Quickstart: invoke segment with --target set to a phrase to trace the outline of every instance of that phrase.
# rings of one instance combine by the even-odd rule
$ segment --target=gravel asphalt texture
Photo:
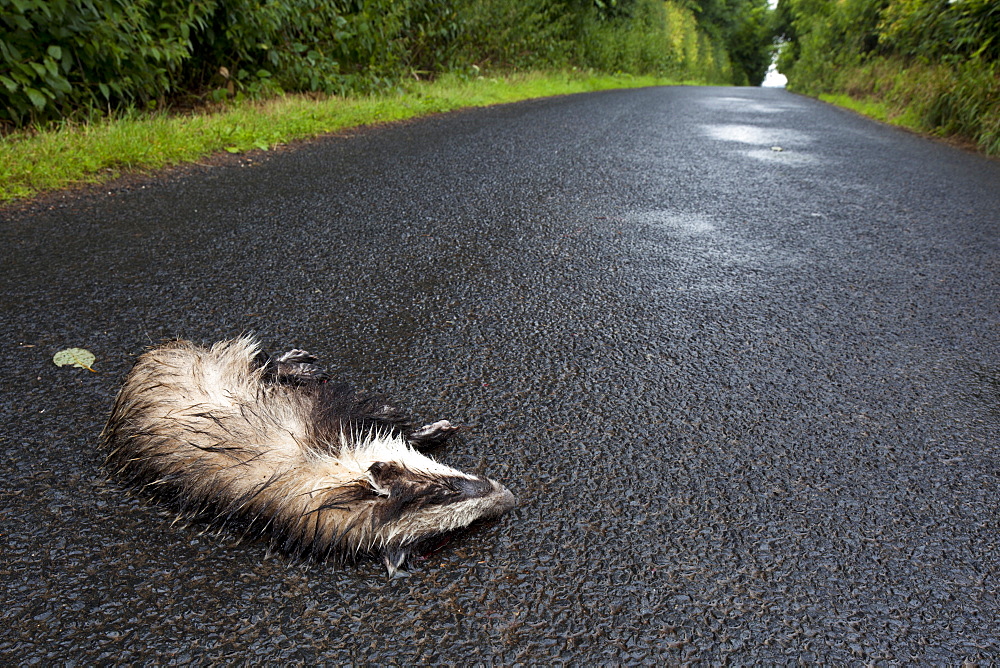
[[[373,128],[80,193],[52,196],[0,212],[3,355],[0,515],[0,660],[1,664],[411,663],[744,663],[929,664],[1000,661],[1000,163],[777,89],[665,87],[544,99]],[[173,520],[171,511],[130,494],[104,475],[97,439],[122,378],[142,349],[168,337],[205,342],[255,332],[270,351],[307,348],[345,380],[386,394],[427,421],[445,417],[469,429],[434,455],[456,468],[484,472],[512,488],[521,504],[507,516],[459,535],[403,578],[390,580],[374,560],[347,568],[270,553],[264,542]],[[81,346],[95,353],[97,373],[52,364],[55,351]]]

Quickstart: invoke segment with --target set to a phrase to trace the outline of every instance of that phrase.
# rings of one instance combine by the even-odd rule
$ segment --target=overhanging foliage
[[[0,124],[13,125],[124,107],[153,108],[187,95],[219,100],[236,95],[253,96],[278,92],[356,93],[391,87],[404,77],[429,78],[443,72],[575,67],[741,83],[758,83],[766,69],[770,40],[766,30],[766,0],[405,0],[0,0]],[[676,46],[694,40],[694,52]]]

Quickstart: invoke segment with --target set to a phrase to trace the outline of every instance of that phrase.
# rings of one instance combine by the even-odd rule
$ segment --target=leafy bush
[[[596,11],[583,23],[578,46],[577,59],[582,65],[603,71],[648,74],[667,74],[679,70],[678,55],[672,50],[666,9],[663,3],[653,2],[638,2],[630,7],[631,11],[629,16],[620,15],[608,19]]]
[[[975,142],[987,152],[1000,153],[1000,4],[993,0],[841,0],[835,3],[812,0],[781,0],[776,13],[777,29],[787,41],[779,59],[779,68],[787,76],[791,88],[810,94],[846,93],[856,100],[885,102],[891,119],[906,118],[916,128],[945,135],[958,135]]]
[[[404,77],[424,78],[472,68],[555,68],[571,66],[636,73],[651,73],[713,80],[753,81],[766,70],[766,36],[759,30],[766,0],[457,0],[445,4],[439,0],[0,0],[0,125],[17,125],[76,114],[126,107],[149,108],[191,94],[220,100],[233,96],[293,92],[346,93],[393,87]]]
[[[85,106],[99,107],[123,102],[144,103],[172,92],[173,77],[190,54],[192,33],[206,26],[206,16],[216,3],[212,0],[0,0],[0,119],[20,123],[32,118],[45,118],[67,113],[74,108]]]
[[[575,15],[565,11],[561,4],[550,0],[474,0],[466,5],[460,32],[457,38],[454,66],[466,68],[472,65],[485,69],[520,69],[536,67],[562,67],[569,63],[575,31]]]

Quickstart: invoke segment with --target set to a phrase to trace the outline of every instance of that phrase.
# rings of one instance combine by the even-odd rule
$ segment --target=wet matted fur
[[[174,504],[184,516],[206,519],[215,526],[237,525],[268,535],[276,547],[286,552],[350,560],[363,553],[381,556],[391,575],[405,567],[408,557],[437,536],[468,526],[478,519],[499,516],[514,506],[514,496],[498,482],[456,470],[430,459],[417,449],[443,442],[457,430],[445,419],[419,428],[401,412],[369,395],[358,394],[344,384],[332,383],[310,354],[296,349],[274,359],[265,354],[253,337],[241,337],[204,348],[187,341],[172,341],[142,354],[127,376],[102,435],[107,468],[114,477],[157,498]]]

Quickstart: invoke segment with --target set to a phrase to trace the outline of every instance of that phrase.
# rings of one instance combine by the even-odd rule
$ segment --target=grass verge
[[[413,82],[404,91],[357,98],[289,96],[264,101],[233,104],[219,111],[184,115],[131,113],[86,124],[66,122],[54,128],[16,133],[0,138],[0,203],[77,185],[104,183],[127,173],[146,172],[173,165],[193,162],[218,152],[238,153],[255,149],[266,149],[295,140],[309,138],[347,128],[400,120],[459,109],[572,93],[676,83],[661,78],[569,72],[525,74],[494,78],[446,76],[431,83]]]
[[[911,111],[896,109],[885,101],[868,99],[857,99],[845,94],[829,94],[825,93],[817,96],[822,101],[851,110],[878,121],[902,127],[918,132],[927,132],[927,128],[917,119]]]
[[[827,92],[810,90],[808,86],[800,87],[796,81],[792,89],[809,94],[816,94],[821,100],[850,109],[880,121],[973,146],[987,155],[1000,157],[1000,63],[985,62],[975,59],[952,65],[911,62],[889,58],[873,59],[863,65],[840,68],[833,80],[826,85]]]

